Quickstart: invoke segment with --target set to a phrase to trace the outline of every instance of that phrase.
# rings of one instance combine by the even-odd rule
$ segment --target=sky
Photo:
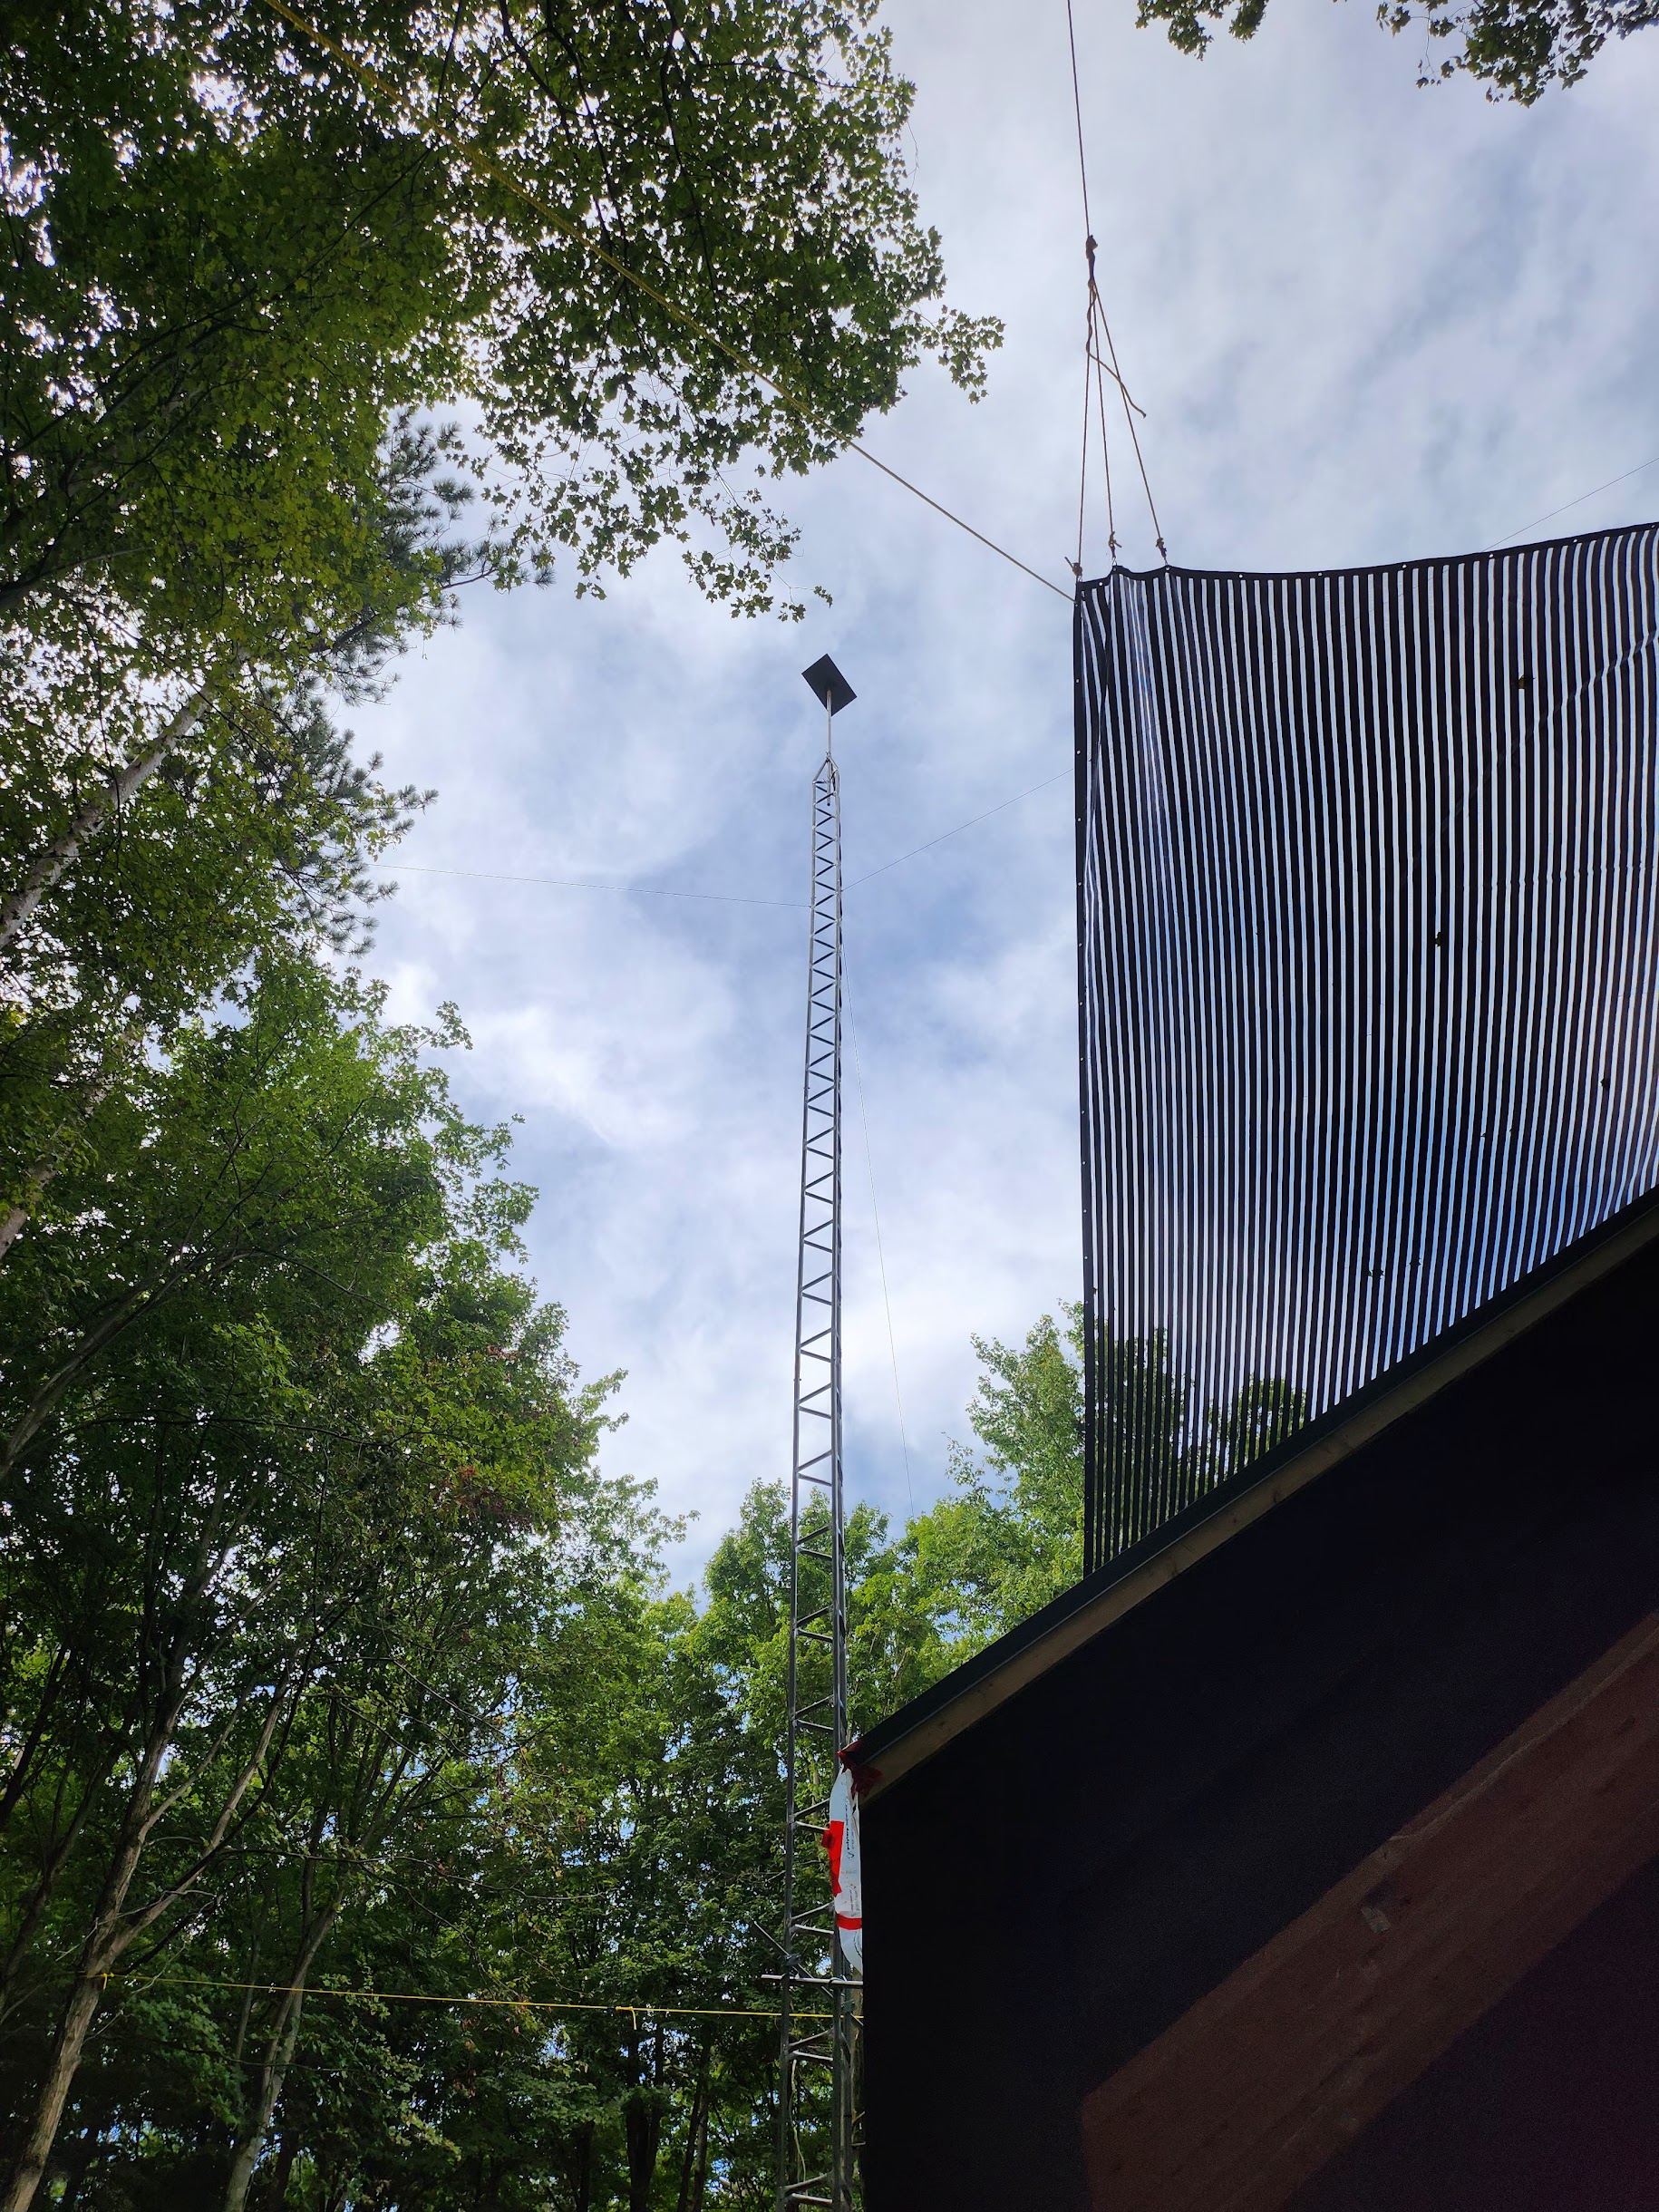
[[[606,1465],[655,1481],[666,1509],[693,1518],[674,1564],[694,1572],[757,1480],[788,1476],[810,792],[822,723],[799,671],[829,651],[859,694],[838,722],[847,874],[846,1393],[848,1491],[901,1519],[947,1487],[949,1440],[968,1441],[976,1334],[1014,1341],[1080,1288],[1069,606],[852,456],[789,490],[799,589],[827,589],[802,624],[737,621],[700,599],[673,558],[654,558],[600,603],[553,588],[471,598],[461,623],[408,658],[390,695],[350,718],[392,776],[440,791],[399,855],[371,961],[409,1018],[456,1000],[474,1042],[453,1072],[461,1099],[483,1118],[519,1115],[515,1168],[541,1192],[529,1232],[530,1266],[588,1376],[626,1369]],[[1193,62],[1133,24],[1132,0],[1080,0],[1081,92],[1100,276],[1171,559],[1193,568],[1301,568],[1386,561],[1650,518],[1658,503],[1659,438],[1659,31],[1607,48],[1584,83],[1523,112],[1464,83],[1418,91],[1419,39],[1380,33],[1367,0],[1273,0],[1259,35]],[[888,0],[897,63],[918,88],[907,150],[926,218],[941,231],[954,303],[1007,325],[978,406],[927,367],[867,441],[884,460],[1063,588],[1077,528],[1084,258],[1064,1]],[[1126,452],[1113,461],[1123,559],[1143,568],[1158,558]],[[1104,509],[1090,501],[1085,572],[1107,567]]]

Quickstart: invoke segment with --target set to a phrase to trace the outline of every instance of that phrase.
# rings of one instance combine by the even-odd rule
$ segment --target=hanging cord
[[[558,2013],[592,2013],[635,2017],[727,2017],[775,2020],[781,2017],[775,2009],[725,2005],[703,2007],[667,2005],[644,2001],[634,2003],[606,2003],[560,1999],[537,1999],[519,1995],[489,1996],[468,1993],[436,1994],[315,1984],[289,1985],[149,1974],[140,1968],[105,1972],[100,1978],[106,1991],[112,1983],[137,1982],[142,1990],[169,1986],[419,2005]],[[795,2018],[822,2020],[831,2016],[824,2013],[795,2013]]]
[[[1088,275],[1088,300],[1085,346],[1085,389],[1083,454],[1080,475],[1078,553],[1070,565],[1080,581],[1082,574],[1082,527],[1086,491],[1089,399],[1091,381],[1097,396],[1109,529],[1109,550],[1115,565],[1119,544],[1115,527],[1105,414],[1105,381],[1109,376],[1119,392],[1153,529],[1157,549],[1167,566],[1169,558],[1134,420],[1146,412],[1132,399],[1122,379],[1097,280],[1096,262],[1097,244],[1091,219],[1072,0],[1066,0],[1066,15]]]
[[[1089,242],[1089,285],[1091,306],[1098,310],[1100,325],[1110,361],[1110,370],[1104,362],[1096,363],[1102,374],[1109,373],[1117,386],[1123,406],[1124,415],[1151,519],[1157,549],[1167,566],[1169,558],[1159,519],[1134,419],[1136,412],[1144,413],[1132,400],[1121,375],[1113,343],[1096,281],[1095,244],[1091,237]]]
[[[1104,366],[1093,336],[1097,298],[1092,274],[1096,242],[1091,233],[1086,242],[1091,272],[1088,341],[1089,354],[1088,373],[1093,376],[1100,422],[1100,432],[1109,529],[1109,554],[1115,567],[1120,542],[1116,531],[1111,474],[1110,450],[1106,423],[1105,379]]]
[[[1084,385],[1079,485],[1076,558],[1070,564],[1075,577],[1082,580],[1082,569],[1091,405],[1092,399],[1093,370],[1086,337]]]

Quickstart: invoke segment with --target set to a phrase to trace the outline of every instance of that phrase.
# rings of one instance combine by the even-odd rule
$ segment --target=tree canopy
[[[1396,34],[1415,32],[1429,43],[1418,77],[1421,85],[1467,73],[1487,86],[1490,96],[1531,104],[1553,84],[1567,86],[1579,81],[1607,41],[1659,23],[1659,0],[1378,0],[1377,23]],[[1268,0],[1137,0],[1140,24],[1162,24],[1172,44],[1185,53],[1202,55],[1211,42],[1215,25],[1243,40],[1253,35],[1263,19]],[[1427,57],[1438,46],[1439,62]]]
[[[338,0],[18,0],[0,35],[0,1257],[52,1209],[57,1181],[145,1091],[154,1058],[264,957],[362,949],[378,861],[431,794],[385,787],[376,761],[356,762],[342,715],[388,681],[399,652],[454,613],[462,584],[571,574],[578,592],[626,573],[655,544],[678,545],[697,586],[738,612],[800,611],[776,582],[793,539],[766,485],[837,453],[926,355],[974,393],[998,328],[943,306],[939,240],[920,220],[899,148],[910,99],[867,0],[466,4],[443,15]]]
[[[436,566],[389,566],[376,508],[387,428],[405,410],[457,410],[450,456],[482,495],[486,560],[498,577],[545,572],[567,551],[584,579],[628,566],[664,536],[680,541],[700,583],[741,606],[763,605],[789,531],[730,471],[798,471],[837,452],[926,352],[974,390],[996,327],[942,307],[938,238],[921,226],[897,147],[910,101],[866,0],[691,0],[690,5],[473,3],[433,15],[382,1],[280,7],[267,0],[22,0],[2,50],[8,259],[0,398],[0,612],[105,583],[150,627],[263,660],[277,640],[315,646],[359,621],[364,606],[429,606]]]

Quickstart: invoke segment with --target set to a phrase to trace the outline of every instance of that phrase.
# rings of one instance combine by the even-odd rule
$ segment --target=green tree
[[[0,780],[0,844],[17,859],[14,890],[0,910],[0,1256],[24,1230],[101,1104],[142,1079],[150,1049],[262,950],[361,947],[371,865],[403,828],[422,796],[378,783],[378,761],[355,768],[322,693],[323,677],[345,700],[371,692],[399,636],[384,611],[364,621],[297,685],[281,692],[249,667],[162,743],[146,733],[156,704],[113,669],[95,687],[97,712],[89,723],[82,661],[64,673],[48,660],[15,694]],[[431,438],[405,432],[389,462],[396,496],[384,519],[398,560],[418,567],[451,509],[429,491],[436,451]]]
[[[278,9],[261,1],[23,0],[2,51],[11,251],[4,329],[3,612],[102,579],[150,623],[260,659],[282,638],[333,634],[378,595],[370,487],[390,421],[402,407],[464,406],[458,453],[485,493],[497,573],[542,572],[566,549],[585,578],[627,566],[664,536],[681,543],[700,583],[742,606],[761,605],[790,534],[728,471],[801,469],[839,451],[926,351],[973,389],[995,327],[941,310],[938,240],[920,225],[897,148],[910,99],[866,0],[696,0],[693,5],[464,5],[439,18],[379,1]]]
[[[1396,34],[1414,29],[1444,48],[1441,60],[1432,67],[1425,61],[1417,81],[1423,85],[1466,73],[1487,85],[1489,96],[1531,104],[1554,82],[1567,87],[1578,81],[1607,41],[1659,23],[1659,0],[1378,0],[1377,23]],[[1253,36],[1265,15],[1267,0],[1137,0],[1140,25],[1162,23],[1173,45],[1198,56],[1207,51],[1218,24],[1239,40]]]
[[[896,1702],[915,1693],[1079,1582],[1082,1572],[1084,1323],[1081,1306],[1068,1304],[1039,1320],[1020,1346],[975,1338],[982,1374],[968,1415],[979,1449],[955,1444],[950,1454],[951,1489],[871,1564],[859,1600],[872,1641],[879,1629],[885,1655],[869,1672]],[[1162,1514],[1167,1501],[1199,1496],[1272,1448],[1306,1419],[1306,1397],[1284,1380],[1250,1376],[1221,1404],[1208,1405],[1173,1358],[1166,1334],[1107,1340],[1101,1349],[1110,1551],[1121,1552]]]
[[[910,98],[867,0],[703,0],[668,8],[493,0],[431,17],[383,1],[290,9],[262,0],[19,0],[0,35],[0,1252],[19,1235],[102,1102],[138,1073],[167,1029],[267,946],[347,929],[373,864],[418,800],[354,771],[322,701],[371,687],[398,646],[448,614],[464,577],[547,577],[567,555],[584,590],[668,540],[701,587],[742,612],[771,606],[792,534],[762,497],[766,480],[832,457],[926,354],[975,393],[996,327],[941,307],[938,239],[920,224],[898,147]]]
[[[483,1391],[430,1410],[444,1363],[424,1346],[419,1310],[433,1272],[476,1269],[468,1254],[509,1248],[529,1197],[492,1176],[502,1138],[465,1123],[422,1052],[434,1037],[381,1027],[374,1006],[310,967],[269,972],[232,1018],[186,1033],[139,1116],[130,1102],[80,1179],[89,1193],[73,1225],[28,1241],[5,1280],[8,1344],[5,1566],[12,1634],[0,1657],[14,1761],[6,1792],[7,2001],[51,2018],[5,2204],[19,2212],[37,2188],[108,1976],[140,1940],[162,1941],[266,1800],[278,1758],[302,1741],[315,1685],[350,1674],[338,1644],[349,1599],[386,1606],[375,1556],[413,1514],[546,1522],[550,1476],[591,1449],[594,1408],[572,1406],[542,1357],[489,1363],[515,1377],[541,1374],[536,1422],[506,1421]],[[374,1480],[391,1488],[368,1531],[355,1522]],[[66,1996],[53,1994],[53,1959],[76,1958]],[[406,1553],[399,1599],[413,1604],[422,1586]],[[378,1405],[360,1402],[393,1370]]]

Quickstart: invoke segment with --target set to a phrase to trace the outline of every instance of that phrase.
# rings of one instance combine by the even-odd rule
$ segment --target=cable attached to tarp
[[[1157,549],[1167,567],[1169,560],[1135,422],[1146,412],[1133,400],[1121,375],[1097,278],[1096,258],[1098,245],[1091,220],[1072,0],[1065,0],[1087,265],[1087,303],[1084,356],[1085,383],[1082,461],[1080,470],[1077,553],[1069,565],[1080,582],[1083,572],[1083,545],[1091,396],[1098,414],[1109,532],[1109,552],[1115,566],[1120,542],[1116,532],[1106,421],[1105,383],[1109,377],[1118,391],[1150,514]]]

